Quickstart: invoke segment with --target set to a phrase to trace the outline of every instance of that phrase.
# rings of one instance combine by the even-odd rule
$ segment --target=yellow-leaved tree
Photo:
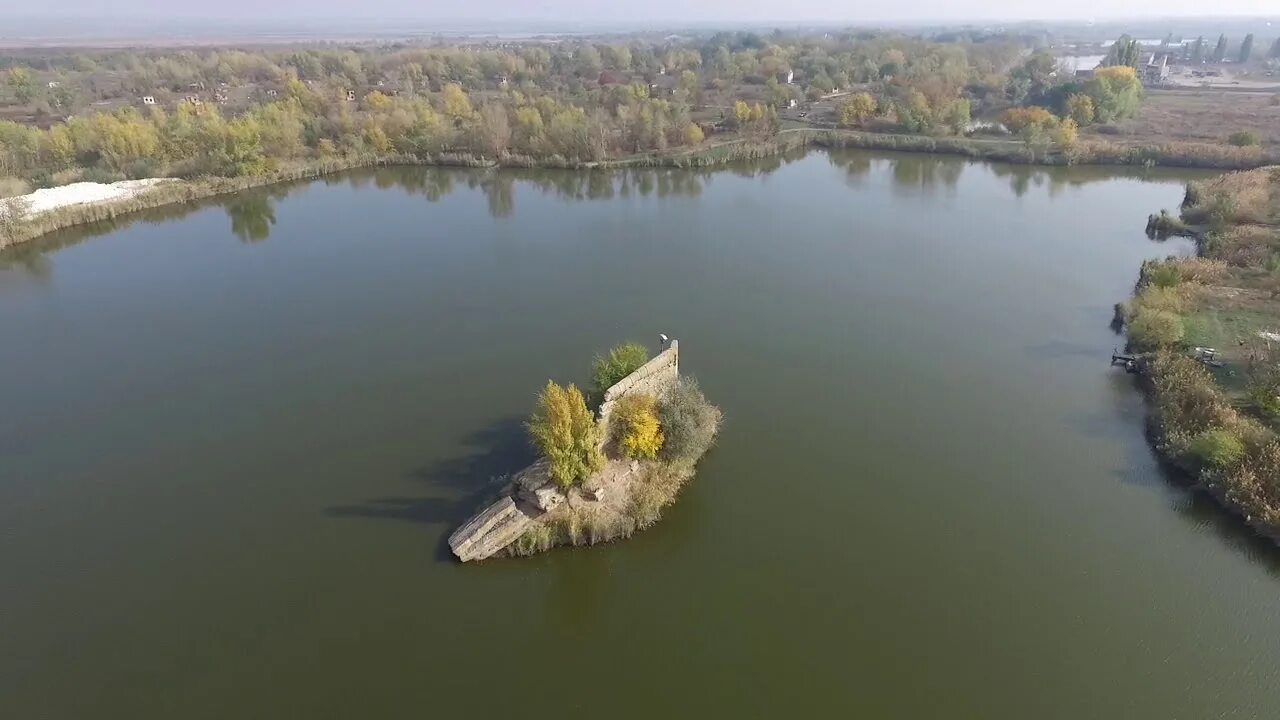
[[[599,447],[599,434],[593,414],[587,407],[584,396],[572,383],[566,388],[549,381],[539,396],[537,407],[527,426],[532,439],[544,458],[549,462],[551,478],[562,488],[566,490],[585,481],[589,476],[603,466],[604,459]]]
[[[1093,122],[1096,116],[1095,108],[1092,98],[1082,93],[1076,93],[1069,96],[1067,102],[1067,113],[1070,118],[1076,122],[1078,126],[1086,126]]]
[[[858,125],[874,115],[878,106],[876,98],[868,93],[855,93],[841,105],[839,111],[839,123],[843,126],[850,127]]]
[[[654,396],[643,394],[627,395],[619,400],[613,414],[618,443],[624,454],[631,458],[655,459],[664,442],[657,413],[657,404]]]
[[[469,98],[467,94],[459,84],[451,83],[445,85],[442,90],[442,96],[445,115],[452,119],[457,126],[472,118],[474,111]]]
[[[1052,138],[1054,142],[1064,150],[1071,150],[1075,148],[1078,142],[1078,126],[1076,121],[1070,117],[1061,121],[1057,127],[1052,131]]]

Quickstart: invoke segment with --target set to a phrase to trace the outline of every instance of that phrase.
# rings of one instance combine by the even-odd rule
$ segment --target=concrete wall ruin
[[[607,439],[611,437],[610,417],[620,398],[635,394],[648,394],[660,398],[669,386],[679,378],[679,341],[672,340],[669,347],[632,373],[611,387],[606,391],[598,413],[598,421],[602,437]]]

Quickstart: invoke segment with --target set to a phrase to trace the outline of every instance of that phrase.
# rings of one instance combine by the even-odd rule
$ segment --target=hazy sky
[[[1280,0],[1072,0],[1065,2],[1033,0],[211,0],[49,0],[41,4],[23,0],[0,0],[0,11],[81,16],[212,17],[241,20],[334,17],[367,18],[388,17],[430,20],[477,20],[493,22],[530,20],[575,23],[675,23],[795,21],[813,20],[855,23],[897,20],[1017,19],[1093,19],[1184,16],[1280,14]]]

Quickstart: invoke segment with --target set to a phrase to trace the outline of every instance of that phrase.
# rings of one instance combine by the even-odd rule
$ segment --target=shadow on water
[[[1273,541],[1255,532],[1241,519],[1224,508],[1206,492],[1193,486],[1185,476],[1175,468],[1170,468],[1162,464],[1161,471],[1170,485],[1175,486],[1185,494],[1185,500],[1174,507],[1178,515],[1198,529],[1210,531],[1234,551],[1238,552],[1264,569],[1273,577],[1280,577],[1280,547]]]
[[[1165,492],[1171,509],[1198,532],[1210,532],[1232,550],[1254,562],[1272,576],[1280,578],[1280,545],[1250,528],[1243,519],[1225,508],[1184,471],[1168,462],[1147,443],[1144,450],[1155,463],[1158,476],[1157,481]],[[1145,486],[1152,486],[1152,477],[1135,469],[1141,465],[1136,461],[1114,471],[1122,482]]]
[[[465,454],[410,471],[408,478],[432,492],[428,496],[396,496],[372,498],[358,503],[327,508],[323,514],[338,518],[363,518],[389,520],[446,527],[436,551],[436,559],[447,560],[453,558],[446,542],[449,532],[473,513],[482,503],[496,494],[510,475],[533,462],[534,453],[528,442],[523,418],[508,416],[466,436],[461,443],[466,449]]]

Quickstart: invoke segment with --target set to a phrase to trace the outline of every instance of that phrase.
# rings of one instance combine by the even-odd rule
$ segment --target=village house
[[[650,96],[654,97],[671,96],[675,94],[677,88],[678,82],[675,77],[661,75],[654,78],[653,82],[649,83]]]
[[[623,85],[628,84],[632,81],[629,75],[616,71],[607,70],[600,73],[598,80],[599,86]]]

